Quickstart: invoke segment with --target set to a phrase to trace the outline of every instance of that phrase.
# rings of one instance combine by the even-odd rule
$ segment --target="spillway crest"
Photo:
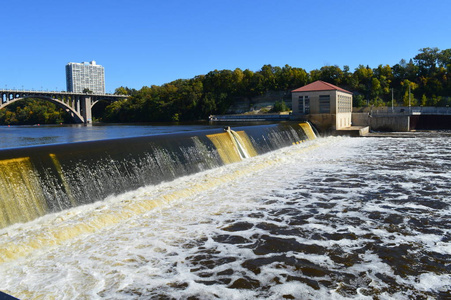
[[[143,186],[156,184],[242,160],[246,158],[262,154],[306,140],[315,138],[315,134],[308,123],[283,123],[279,124],[230,128],[164,135],[52,145],[0,150],[0,229],[16,223],[30,221],[46,214],[102,200],[111,195],[123,193]]]

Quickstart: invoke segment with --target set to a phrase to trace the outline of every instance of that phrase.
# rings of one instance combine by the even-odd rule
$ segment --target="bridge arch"
[[[91,109],[97,104],[101,102],[106,102],[110,104],[114,101],[115,101],[119,100],[117,98],[115,99],[111,99],[111,97],[103,97],[99,96],[101,97],[94,97],[96,98],[92,101],[91,105]],[[120,97],[119,99],[121,99]]]
[[[0,110],[6,107],[15,102],[19,101],[33,98],[34,99],[39,99],[48,101],[55,104],[59,107],[66,110],[69,113],[76,123],[84,123],[84,118],[73,108],[61,100],[47,96],[39,95],[30,95],[28,96],[24,96],[19,98],[15,98],[1,104],[0,106]]]
[[[66,110],[77,123],[91,123],[92,119],[92,107],[101,100],[111,101],[115,101],[128,98],[128,95],[97,94],[95,94],[68,92],[61,92],[13,90],[0,90],[0,109],[1,109],[17,101],[29,98],[35,98],[49,101]]]

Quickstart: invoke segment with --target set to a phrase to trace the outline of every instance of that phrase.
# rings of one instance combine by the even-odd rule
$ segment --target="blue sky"
[[[121,85],[139,89],[143,86],[159,85],[181,78],[186,79],[215,70],[240,68],[257,71],[264,65],[301,67],[308,71],[328,65],[349,66],[353,71],[360,63],[374,68],[381,64],[395,65],[402,59],[412,59],[422,47],[437,47],[441,50],[451,48],[450,0],[419,1],[415,0],[368,1],[362,0],[225,0],[221,1],[192,0],[188,1],[168,0],[80,0],[76,1],[38,0],[4,0],[0,5],[3,14],[0,29],[0,89],[8,88],[44,90],[65,90],[65,65],[69,62],[81,62],[94,60],[105,68],[106,92],[112,92]]]

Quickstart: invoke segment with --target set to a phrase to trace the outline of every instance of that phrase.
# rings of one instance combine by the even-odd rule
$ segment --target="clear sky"
[[[160,85],[180,78],[186,79],[215,70],[240,68],[258,71],[264,65],[301,67],[308,71],[328,65],[349,66],[353,71],[360,63],[374,68],[381,64],[396,65],[400,60],[413,58],[422,47],[437,47],[441,50],[451,48],[451,0],[379,0],[375,1],[357,0],[171,0],[89,0],[68,1],[46,0],[2,0],[0,4],[2,15],[0,26],[0,89],[8,88],[44,90],[65,90],[65,65],[69,62],[82,62],[94,60],[105,68],[106,92],[112,92],[121,85],[139,89],[143,86]]]

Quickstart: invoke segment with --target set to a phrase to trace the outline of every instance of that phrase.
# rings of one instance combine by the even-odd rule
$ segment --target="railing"
[[[209,118],[210,121],[261,121],[282,120],[286,120],[290,119],[290,115],[288,114],[251,114],[247,115],[211,115]]]
[[[418,107],[395,107],[394,108],[388,107],[378,108],[374,108],[369,111],[369,114],[373,116],[380,116],[403,115],[451,115],[451,107],[421,107],[423,106]]]
[[[0,94],[51,94],[72,95],[87,95],[87,93],[68,92],[66,91],[50,91],[34,90],[14,89],[0,89]],[[109,93],[105,93],[103,94],[90,94],[88,95],[99,96],[110,96],[127,97],[127,95],[117,95]]]

